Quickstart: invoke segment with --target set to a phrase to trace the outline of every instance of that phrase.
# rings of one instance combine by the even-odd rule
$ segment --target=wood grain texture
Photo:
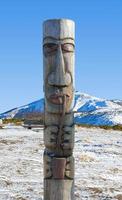
[[[75,36],[75,25],[74,21],[73,21],[69,19],[51,19],[44,21],[43,26],[43,38],[49,37],[51,37],[49,36],[54,37],[58,39],[61,38],[59,39],[70,38],[74,38]]]
[[[54,157],[52,161],[52,170],[53,178],[56,179],[64,179],[65,177],[66,162],[66,158],[56,158]]]
[[[74,200],[74,190],[73,192],[74,185],[74,181],[72,180],[57,180],[45,179],[44,182],[44,200]]]

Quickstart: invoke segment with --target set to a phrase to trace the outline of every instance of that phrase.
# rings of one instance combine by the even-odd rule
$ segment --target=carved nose
[[[50,85],[63,87],[68,86],[71,82],[71,78],[70,74],[65,71],[65,65],[62,51],[61,47],[61,45],[58,49],[55,60],[55,71],[54,71],[50,74],[48,78],[48,82]]]

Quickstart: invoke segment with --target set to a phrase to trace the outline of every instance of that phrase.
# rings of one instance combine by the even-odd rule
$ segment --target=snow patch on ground
[[[92,129],[81,128],[77,128],[75,135],[75,146],[74,150],[75,164],[75,196],[76,200],[118,200],[122,200],[121,186],[122,188],[122,159],[121,155],[122,143],[122,132],[116,131],[108,131],[101,129],[92,128]],[[8,126],[0,131],[0,200],[43,200],[43,153],[44,149],[43,138],[43,130],[39,129],[29,130],[25,129],[22,127],[14,127]]]

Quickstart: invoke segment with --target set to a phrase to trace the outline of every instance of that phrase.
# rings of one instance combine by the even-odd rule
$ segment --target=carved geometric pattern
[[[49,126],[45,128],[44,133],[44,143],[46,147],[46,148],[54,150],[56,148],[58,135],[59,129],[57,126]],[[61,146],[63,150],[63,151],[68,150],[72,150],[74,146],[74,127],[75,126],[71,127],[66,126],[62,128],[62,135],[61,139],[62,141]]]
[[[52,155],[44,154],[44,176],[47,180],[47,178],[50,179],[50,178],[55,179],[59,179],[60,176],[60,179],[65,179],[65,178],[69,179],[73,179],[74,175],[74,158],[72,156],[65,158],[66,157],[62,158],[59,157],[59,158],[53,156],[53,153]]]

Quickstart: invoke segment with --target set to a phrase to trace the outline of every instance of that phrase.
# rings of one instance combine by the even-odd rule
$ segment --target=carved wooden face
[[[74,73],[74,41],[72,38],[68,38],[58,39],[51,37],[47,37],[45,38],[44,39],[43,47],[44,59],[44,83],[45,99],[45,103],[46,109],[48,112],[57,113],[61,113],[63,109],[64,100],[64,96],[65,96],[66,112],[70,112],[71,108],[72,110],[74,86],[73,82],[74,78],[73,79]]]

